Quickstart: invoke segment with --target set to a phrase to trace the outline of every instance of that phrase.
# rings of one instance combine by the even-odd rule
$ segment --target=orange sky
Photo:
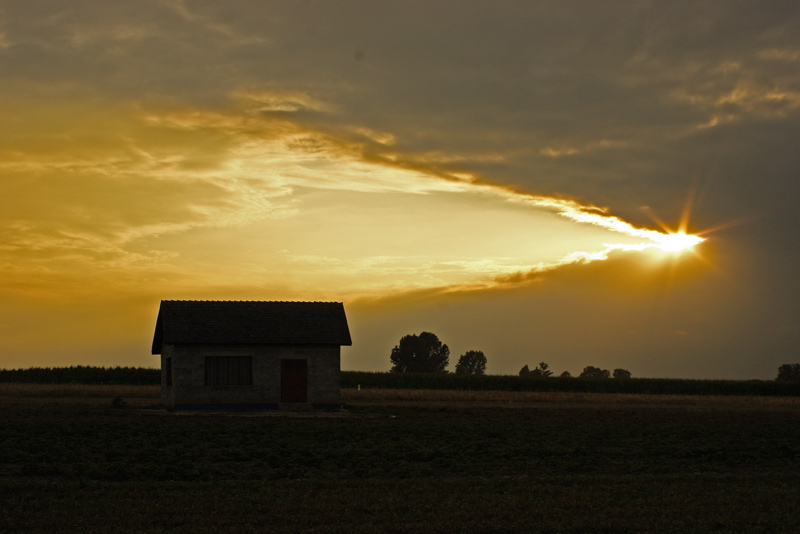
[[[747,3],[729,12],[708,8],[620,7],[626,18],[581,8],[489,7],[469,1],[462,6],[387,3],[382,7],[343,2],[336,6],[232,3],[227,11],[207,2],[142,3],[137,9],[91,2],[77,6],[19,6],[0,12],[0,91],[0,220],[0,367],[91,365],[158,365],[148,351],[160,299],[335,300],[345,302],[355,345],[343,351],[343,369],[388,370],[390,351],[402,335],[432,330],[451,347],[451,368],[466,350],[484,350],[490,373],[512,373],[541,361],[576,374],[586,365],[629,368],[634,375],[771,379],[798,341],[796,294],[773,283],[793,270],[778,237],[790,243],[797,225],[788,201],[796,190],[797,158],[786,149],[800,109],[796,10],[767,12],[754,22]],[[708,240],[687,250],[674,251],[662,238],[686,222]],[[739,38],[757,43],[749,49],[727,35],[735,23]],[[699,18],[709,23],[706,31],[685,22]]]

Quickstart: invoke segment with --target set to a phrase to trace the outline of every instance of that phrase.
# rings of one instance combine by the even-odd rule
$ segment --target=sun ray
[[[670,232],[671,230],[663,220],[661,220],[649,206],[642,206],[640,209],[654,222],[661,228],[666,232]]]
[[[696,194],[696,189],[693,185],[689,191],[680,219],[678,228],[678,232],[687,233],[690,218],[693,207]]]

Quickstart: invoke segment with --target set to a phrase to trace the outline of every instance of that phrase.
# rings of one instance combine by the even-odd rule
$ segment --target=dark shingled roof
[[[315,344],[352,345],[343,304],[334,302],[276,302],[254,301],[161,301],[152,348],[152,354],[161,354],[162,344],[193,343],[248,344]]]

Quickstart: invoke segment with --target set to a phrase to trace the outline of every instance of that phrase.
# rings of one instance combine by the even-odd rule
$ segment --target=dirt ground
[[[800,497],[800,399],[792,397],[734,397],[466,391],[342,390],[345,412],[291,414],[171,413],[161,407],[158,386],[0,385],[0,532],[347,532],[603,532],[704,533],[709,532],[800,533],[796,505]]]

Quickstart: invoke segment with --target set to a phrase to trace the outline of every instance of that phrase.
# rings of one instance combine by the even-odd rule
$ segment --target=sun
[[[706,238],[700,236],[687,233],[689,225],[689,220],[692,209],[695,194],[693,188],[689,194],[683,210],[677,230],[675,232],[670,228],[652,212],[648,206],[643,208],[650,217],[657,225],[661,227],[662,232],[652,232],[657,235],[649,237],[654,242],[653,246],[660,249],[665,252],[676,253],[680,253],[690,249],[706,240]]]
[[[705,239],[696,235],[691,235],[681,231],[678,232],[663,234],[658,239],[656,246],[666,252],[680,252],[691,248],[705,240]]]

